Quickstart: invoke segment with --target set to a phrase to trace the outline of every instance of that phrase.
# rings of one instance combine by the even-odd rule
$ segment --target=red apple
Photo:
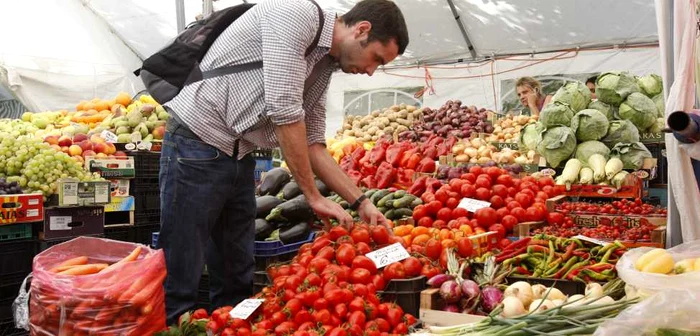
[[[81,155],[83,151],[80,145],[71,145],[69,148],[69,154],[72,156],[79,156]]]
[[[73,141],[74,143],[78,143],[82,142],[86,140],[88,140],[88,136],[86,134],[80,133],[75,135],[74,134]]]
[[[84,151],[93,149],[93,143],[88,140],[84,140],[78,143],[78,144],[81,148]]]
[[[165,126],[159,126],[155,128],[154,128],[152,132],[153,138],[157,140],[159,140],[163,139],[165,132]]]
[[[116,152],[116,148],[114,144],[112,143],[107,142],[106,145],[106,149],[105,154],[109,154],[110,155],[115,153]]]
[[[93,150],[98,153],[102,153],[106,154],[108,150],[109,150],[106,142],[99,142],[93,144]]]
[[[67,146],[62,146],[61,149],[61,151],[65,153],[69,153],[69,147]]]
[[[92,134],[94,135],[90,136],[90,140],[94,143],[93,144],[101,143],[105,143],[105,140],[97,134]]]
[[[101,153],[97,153],[95,156],[96,158],[103,159],[107,158],[107,155],[105,153],[99,152]]]
[[[45,142],[50,144],[53,145],[57,145],[58,143],[58,138],[60,137],[53,135],[48,135],[50,136],[46,136],[44,139]]]
[[[70,137],[63,135],[65,136],[61,136],[58,140],[58,145],[62,147],[68,147],[72,145],[73,143]]]
[[[116,151],[114,154],[115,158],[126,158],[127,156],[125,152],[121,151]]]
[[[96,156],[96,153],[92,150],[85,150],[84,152],[83,150],[82,157],[85,158],[93,156]]]

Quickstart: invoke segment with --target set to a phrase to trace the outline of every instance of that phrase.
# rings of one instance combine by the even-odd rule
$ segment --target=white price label
[[[391,245],[372,252],[366,254],[366,257],[370,258],[375,264],[378,269],[395,262],[397,262],[410,257],[409,253],[406,250],[400,243],[396,243]]]
[[[50,217],[49,221],[50,229],[55,231],[60,230],[71,230],[71,228],[67,225],[72,222],[72,216],[53,216],[55,217]]]
[[[152,147],[152,143],[150,142],[145,142],[141,141],[137,146],[137,149],[142,150],[150,150]]]
[[[580,240],[591,242],[591,243],[603,246],[605,246],[609,244],[613,244],[611,242],[607,242],[592,238],[581,235],[577,235],[572,237],[572,238],[576,238]]]
[[[264,302],[264,299],[245,299],[233,308],[230,312],[230,317],[235,318],[246,319],[255,312],[260,305]]]
[[[119,140],[118,139],[117,135],[112,132],[108,130],[105,130],[101,132],[100,136],[107,142],[111,143],[115,143]]]
[[[470,212],[475,212],[480,209],[483,208],[489,207],[492,203],[479,200],[468,198],[463,198],[458,205],[458,207],[463,208]]]
[[[136,145],[133,143],[127,143],[125,146],[126,149],[128,150],[132,150],[136,149]]]

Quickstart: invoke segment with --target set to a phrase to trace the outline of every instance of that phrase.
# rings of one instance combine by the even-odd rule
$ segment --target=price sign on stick
[[[245,299],[233,308],[230,312],[230,317],[235,318],[246,319],[255,312],[260,305],[264,302],[264,299]]]
[[[107,130],[105,130],[101,132],[100,136],[107,142],[112,143],[116,143],[118,139],[117,135]]]
[[[367,257],[373,261],[378,269],[395,262],[397,262],[410,257],[410,256],[404,247],[400,243],[396,243],[391,245],[366,254]]]
[[[481,208],[485,208],[490,206],[490,202],[487,202],[469,198],[463,198],[458,205],[458,207],[463,208],[470,212],[475,212]]]

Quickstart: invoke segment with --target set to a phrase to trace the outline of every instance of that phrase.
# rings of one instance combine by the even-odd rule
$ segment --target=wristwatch
[[[357,210],[362,202],[366,199],[367,199],[367,196],[363,194],[361,196],[357,198],[355,202],[351,205],[350,204],[350,209],[353,210]]]

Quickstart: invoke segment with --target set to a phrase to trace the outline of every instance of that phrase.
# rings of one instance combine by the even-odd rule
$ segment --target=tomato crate
[[[409,279],[396,279],[392,280],[388,283],[383,291],[377,291],[384,302],[395,302],[407,313],[418,316],[419,312],[421,297],[421,293],[426,287],[427,279],[424,275]]]
[[[271,282],[266,271],[255,271],[253,275],[253,293],[259,293],[264,288],[270,285],[272,283]]]
[[[473,242],[473,250],[476,257],[481,256],[486,253],[492,250],[494,247],[498,246],[498,236],[496,231],[487,232],[473,235],[467,237]]]
[[[11,240],[24,239],[30,239],[33,235],[32,231],[33,223],[21,223],[23,224],[1,225],[0,228],[0,242]]]
[[[13,317],[8,319],[0,319],[0,335],[7,336],[24,336],[29,335],[29,332],[22,329],[16,329]]]
[[[8,224],[34,222],[41,221],[44,219],[44,211],[43,194],[17,194],[15,195],[4,195],[0,196],[0,225]]]
[[[32,270],[32,261],[37,252],[37,242],[32,239],[26,239],[24,240],[19,240],[0,242],[0,285],[17,282],[21,282]]]
[[[313,241],[313,240],[317,232],[311,232],[306,240],[294,243],[284,245],[281,241],[255,241],[255,247],[254,254],[257,256],[267,256],[276,255],[289,252],[293,252],[298,251],[301,246],[306,243]]]
[[[268,266],[275,264],[284,263],[289,261],[293,259],[297,254],[298,250],[295,250],[286,252],[280,254],[261,256],[255,255],[255,271],[265,271]]]
[[[131,151],[126,154],[134,158],[135,177],[140,178],[147,178],[158,177],[160,168],[160,152],[146,151]]]

